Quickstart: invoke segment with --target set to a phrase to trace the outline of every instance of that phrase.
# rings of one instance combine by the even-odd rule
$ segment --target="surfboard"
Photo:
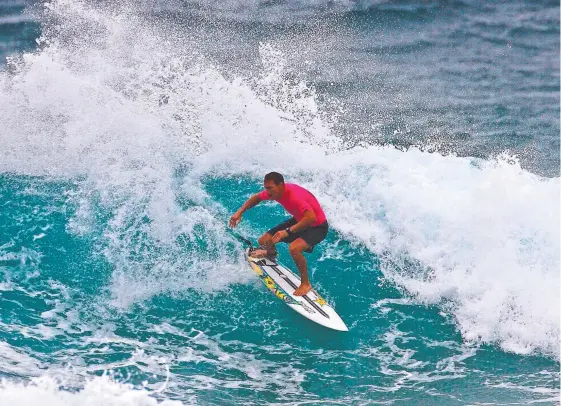
[[[294,296],[293,293],[300,284],[300,278],[290,270],[276,261],[266,258],[252,258],[249,247],[246,251],[246,257],[251,267],[257,274],[265,285],[277,298],[281,300],[292,309],[308,319],[318,324],[331,329],[341,331],[348,331],[347,327],[341,318],[329,304],[314,289],[304,296]]]

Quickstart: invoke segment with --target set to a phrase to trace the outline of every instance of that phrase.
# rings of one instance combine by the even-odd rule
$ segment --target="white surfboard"
[[[348,328],[340,317],[335,311],[314,289],[304,296],[294,296],[293,293],[300,284],[300,278],[287,268],[273,260],[266,258],[255,258],[251,257],[249,248],[246,251],[246,257],[251,267],[255,271],[266,286],[275,296],[283,301],[291,308],[308,319],[325,327],[340,331],[348,331]]]

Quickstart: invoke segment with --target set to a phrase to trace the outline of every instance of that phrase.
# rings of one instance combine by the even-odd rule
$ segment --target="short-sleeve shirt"
[[[304,213],[307,209],[313,211],[316,217],[316,221],[310,225],[314,227],[318,226],[326,221],[326,217],[319,203],[313,194],[304,188],[295,184],[285,183],[285,187],[284,192],[280,199],[274,199],[284,207],[286,211],[292,215],[298,222],[304,217]],[[264,190],[259,193],[260,200],[273,200],[266,190]]]

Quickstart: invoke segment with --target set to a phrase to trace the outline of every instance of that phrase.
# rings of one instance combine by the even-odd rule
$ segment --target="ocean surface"
[[[115,1],[55,0],[48,2],[0,1],[0,406],[299,405],[559,405],[560,388],[560,206],[559,1],[430,1],[338,0]],[[305,320],[271,295],[244,261],[243,246],[227,229],[227,219],[252,194],[261,190],[264,173],[275,170],[316,194],[332,226],[327,238],[308,258],[312,282],[351,328],[347,334],[331,331]],[[266,202],[247,212],[237,230],[251,240],[286,218],[281,206]],[[285,246],[280,247],[281,262],[292,264]]]

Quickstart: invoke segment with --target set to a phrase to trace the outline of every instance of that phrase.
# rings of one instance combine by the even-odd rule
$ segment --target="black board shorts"
[[[311,247],[305,251],[308,252],[312,252],[315,245],[324,240],[328,232],[329,227],[327,221],[317,226],[308,228],[299,232],[293,233],[280,242],[290,243],[299,238],[301,238]],[[293,217],[267,231],[268,234],[272,236],[277,232],[297,224],[297,220]]]

